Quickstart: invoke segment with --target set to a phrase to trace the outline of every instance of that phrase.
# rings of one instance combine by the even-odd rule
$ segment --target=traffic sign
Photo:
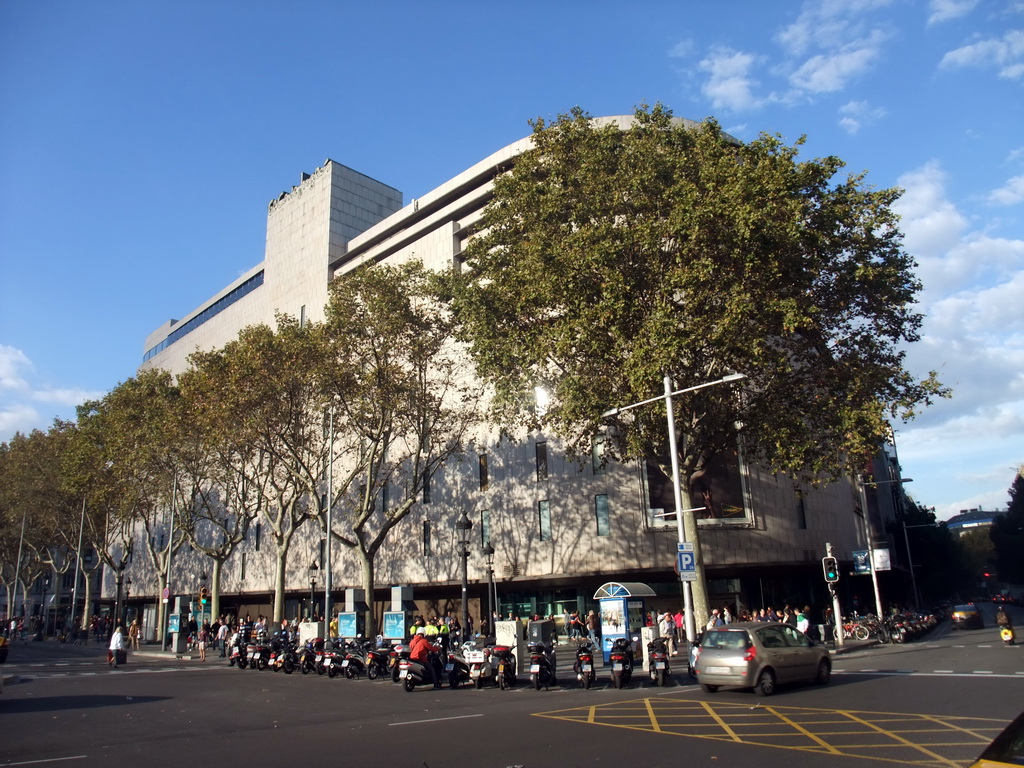
[[[166,601],[170,596],[170,591],[168,587],[165,587],[162,591],[162,598]]]
[[[694,551],[694,547],[692,542],[679,542],[677,545],[677,559],[676,568],[682,580],[688,581],[692,581],[696,580],[696,565]]]

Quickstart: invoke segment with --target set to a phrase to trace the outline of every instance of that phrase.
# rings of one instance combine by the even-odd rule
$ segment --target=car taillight
[[[743,661],[748,662],[755,660],[757,655],[755,646],[750,645],[747,649],[743,657]]]

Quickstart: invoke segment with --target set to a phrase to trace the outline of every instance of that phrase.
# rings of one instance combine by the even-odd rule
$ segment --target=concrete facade
[[[469,511],[474,523],[468,568],[476,597],[489,579],[481,548],[485,529],[495,550],[494,569],[504,610],[547,613],[584,608],[600,583],[619,580],[648,581],[661,596],[651,608],[680,606],[678,580],[674,573],[676,528],[652,517],[644,467],[612,462],[602,470],[567,457],[557,437],[531,434],[509,441],[496,429],[478,437],[475,450],[434,477],[430,503],[421,503],[393,534],[376,571],[381,600],[388,585],[407,584],[438,607],[458,598],[459,561],[454,523],[462,508]],[[531,144],[527,137],[500,150],[403,208],[401,192],[330,160],[269,204],[265,260],[178,322],[165,323],[145,340],[148,357],[144,365],[181,372],[192,350],[216,348],[232,340],[245,325],[261,322],[273,325],[275,311],[322,321],[328,283],[362,264],[420,259],[430,269],[458,266],[462,249],[490,196],[493,178]],[[711,600],[757,608],[765,604],[823,602],[820,560],[829,541],[842,561],[866,546],[857,488],[847,481],[810,489],[756,467],[743,466],[743,516],[733,521],[701,521],[702,542]],[[225,606],[260,606],[272,590],[273,556],[253,534],[226,565],[220,586]],[[317,558],[319,532],[311,524],[294,544],[287,586],[298,612],[310,591],[309,561]],[[335,601],[346,587],[359,587],[356,562],[338,547],[334,553]],[[188,584],[209,568],[193,552],[176,557],[175,566]],[[225,298],[262,274],[262,282],[233,302]],[[545,477],[537,472],[537,443],[543,442],[547,458]],[[205,316],[190,332],[168,344],[172,332]],[[480,488],[480,454],[487,455],[488,484]],[[133,574],[136,596],[145,594],[145,573]],[[607,509],[608,532],[598,532],[598,509]],[[627,124],[632,118],[603,118]],[[218,301],[227,305],[213,313]]]

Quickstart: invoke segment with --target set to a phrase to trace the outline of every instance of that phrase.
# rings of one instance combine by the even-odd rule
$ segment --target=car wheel
[[[831,665],[828,659],[822,659],[819,664],[815,680],[816,684],[825,685],[829,684],[831,673]]]
[[[774,672],[770,669],[763,669],[754,688],[755,691],[766,697],[770,696],[775,692],[776,680]]]
[[[718,691],[719,685],[701,684],[703,690],[708,693],[714,693]]]

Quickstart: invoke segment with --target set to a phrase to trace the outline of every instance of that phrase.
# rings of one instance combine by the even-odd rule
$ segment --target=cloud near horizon
[[[27,434],[36,429],[42,429],[41,423],[48,417],[44,411],[51,411],[50,422],[55,418],[75,418],[75,407],[89,400],[102,398],[106,393],[76,388],[44,386],[35,381],[35,367],[23,351],[11,346],[0,344],[0,442],[7,442],[17,433]],[[36,404],[48,406],[40,409]]]

